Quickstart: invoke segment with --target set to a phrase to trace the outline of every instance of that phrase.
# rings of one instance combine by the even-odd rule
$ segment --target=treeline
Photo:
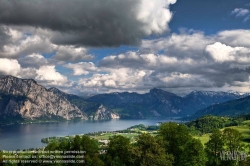
[[[44,151],[84,151],[84,163],[78,164],[56,164],[59,165],[75,165],[98,166],[218,166],[249,165],[246,154],[238,153],[239,152],[246,149],[242,143],[241,145],[242,135],[237,130],[229,128],[225,129],[222,133],[220,130],[213,130],[209,140],[204,147],[200,141],[200,140],[193,138],[187,126],[183,124],[179,124],[173,122],[163,123],[160,127],[156,136],[144,133],[139,135],[133,143],[127,138],[120,135],[116,135],[110,138],[107,146],[100,149],[97,141],[86,135],[80,136],[75,136],[72,141],[65,139],[60,142],[56,141],[48,144]],[[45,165],[39,163],[36,165]],[[16,165],[22,165],[21,163]]]
[[[213,130],[231,126],[237,126],[241,124],[244,120],[248,120],[250,119],[250,115],[244,115],[236,117],[220,117],[211,115],[208,115],[204,116],[195,120],[191,121],[185,124],[189,127],[191,133],[195,135],[201,135],[207,133],[211,133]]]
[[[135,125],[123,130],[109,131],[103,131],[91,132],[84,135],[91,136],[101,136],[102,134],[109,133],[113,134],[122,133],[138,133],[138,134],[143,132],[144,131],[149,131],[149,132],[153,131],[157,131],[160,127],[161,126],[147,126],[143,124],[138,124],[140,125]],[[47,144],[51,142],[56,141],[61,142],[64,138],[69,139],[69,141],[72,141],[73,137],[74,136],[61,137],[57,137],[53,136],[53,137],[42,138],[41,141],[43,143]]]

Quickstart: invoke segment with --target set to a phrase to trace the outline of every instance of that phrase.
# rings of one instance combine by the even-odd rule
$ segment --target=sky
[[[180,95],[184,95],[194,90],[215,91],[227,91],[250,92],[250,4],[249,0],[211,0],[207,1],[195,0],[90,0],[0,0],[0,75],[10,75],[21,78],[32,78],[45,87],[55,87],[66,92],[80,95],[119,92],[132,92],[145,93],[154,88],[159,88]]]

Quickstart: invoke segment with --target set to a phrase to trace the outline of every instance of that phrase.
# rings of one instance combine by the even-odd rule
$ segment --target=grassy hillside
[[[232,128],[237,130],[243,135],[244,139],[243,138],[242,143],[247,144],[249,144],[250,142],[250,120],[249,120],[242,122],[240,125],[236,126],[225,127],[220,130],[222,131],[226,128]],[[204,144],[209,141],[209,138],[210,134],[208,133],[206,134],[204,134],[200,136],[195,136],[193,137],[198,139]]]

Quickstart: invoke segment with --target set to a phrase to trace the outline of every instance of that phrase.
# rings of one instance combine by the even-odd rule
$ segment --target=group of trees
[[[56,141],[49,143],[45,149],[45,151],[83,151],[86,153],[82,154],[86,157],[84,158],[85,162],[84,166],[85,165],[91,166],[91,165],[95,166],[100,165],[100,166],[104,165],[103,161],[99,158],[99,148],[97,140],[91,139],[89,136],[85,135],[84,134],[81,138],[79,135],[76,135],[72,141],[66,140],[68,139],[63,139],[60,143]],[[70,155],[75,155],[74,153]]]
[[[250,117],[246,116],[234,117],[220,117],[211,115],[207,115],[205,116],[204,116],[195,120],[191,121],[186,124],[189,128],[191,133],[197,135],[201,135],[206,133],[210,133],[215,129],[217,129],[231,126],[235,126],[239,125],[242,121]]]
[[[236,129],[227,128],[222,131],[217,129],[212,131],[209,140],[204,147],[200,140],[193,138],[187,126],[183,124],[179,124],[173,122],[163,123],[159,128],[157,136],[153,136],[149,134],[143,133],[138,136],[134,142],[127,138],[120,135],[116,135],[110,138],[107,146],[105,150],[106,153],[100,153],[100,148],[97,141],[85,135],[81,136],[75,136],[73,140],[64,139],[59,142],[50,142],[45,149],[45,151],[85,151],[85,163],[81,163],[80,165],[93,166],[219,166],[248,165],[247,160],[240,161],[236,159],[232,160],[227,156],[222,156],[228,152],[241,151],[244,147],[241,142],[242,136]],[[67,165],[66,163],[61,165]]]
[[[240,165],[249,165],[250,163],[248,163],[246,151],[245,153],[244,148],[246,149],[245,145],[241,142],[243,138],[240,132],[234,129],[230,128],[227,128],[222,131],[216,129],[211,133],[209,141],[205,144],[205,151],[207,155],[208,160],[207,163],[208,166],[218,166],[223,165],[227,166]]]

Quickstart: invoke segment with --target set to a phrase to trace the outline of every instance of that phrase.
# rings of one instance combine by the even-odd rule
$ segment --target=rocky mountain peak
[[[179,97],[175,94],[167,91],[165,91],[161,89],[154,88],[150,90],[149,94],[160,96],[158,95],[164,95],[165,97],[169,96],[170,97]]]
[[[44,87],[40,85],[35,81],[31,79],[22,79],[11,76],[0,76],[0,94],[5,95],[4,100],[0,100],[0,115],[11,115],[9,116],[19,115],[23,118],[32,119],[36,119],[42,117],[52,118],[53,117],[60,117],[68,120],[76,118],[87,119],[87,117],[76,106],[71,104],[68,100],[48,90]]]
[[[65,98],[65,95],[69,95],[68,94],[54,87],[52,87],[48,89],[48,91],[53,92],[55,94],[59,95],[60,96],[64,96]]]

